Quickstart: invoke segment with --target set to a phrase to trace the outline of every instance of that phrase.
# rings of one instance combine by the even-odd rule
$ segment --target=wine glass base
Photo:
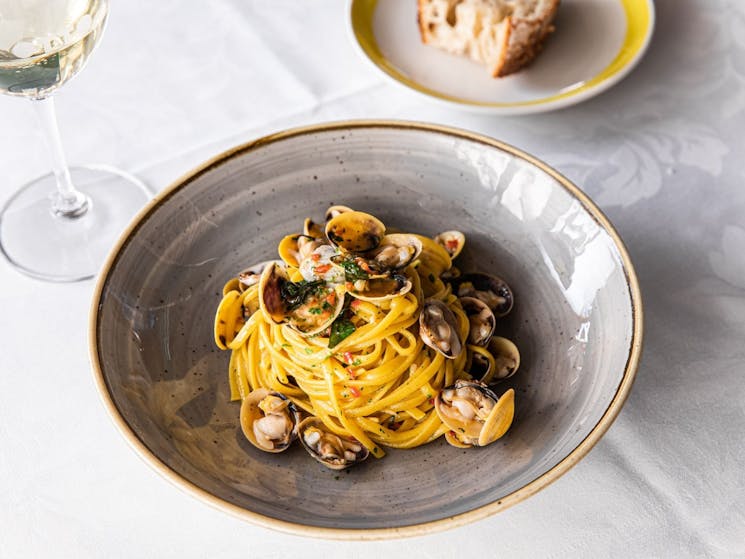
[[[151,191],[140,180],[126,173],[104,165],[87,165],[70,168],[73,185],[88,197],[90,208],[81,215],[69,217],[57,215],[52,211],[52,200],[56,193],[55,177],[51,174],[40,177],[21,188],[0,211],[0,251],[17,270],[35,278],[58,282],[74,282],[94,277],[119,236],[133,217],[152,197]]]

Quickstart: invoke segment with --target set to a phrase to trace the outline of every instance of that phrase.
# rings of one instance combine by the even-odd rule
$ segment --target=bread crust
[[[426,44],[429,42],[429,34],[426,29],[424,19],[424,7],[428,0],[417,0],[417,22],[419,29],[422,42]]]
[[[561,0],[552,0],[548,8],[539,17],[531,18],[523,18],[509,17],[505,55],[501,57],[502,63],[495,66],[492,70],[492,77],[503,77],[521,69],[530,63],[542,50],[546,39],[555,28],[552,22]]]
[[[545,40],[554,29],[552,22],[558,9],[560,0],[545,0],[540,12],[530,17],[521,17],[513,14],[506,17],[497,24],[501,29],[500,39],[495,61],[490,61],[489,71],[494,78],[503,77],[518,71],[533,61],[543,48]],[[440,4],[460,3],[460,0],[417,0],[417,23],[423,44],[432,44],[453,52],[458,49],[449,48],[440,42],[433,40],[433,30],[429,28],[437,24],[427,20],[428,9],[435,3]],[[483,59],[478,59],[483,63]]]

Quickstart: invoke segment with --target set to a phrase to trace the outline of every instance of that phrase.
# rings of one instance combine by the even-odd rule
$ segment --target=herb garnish
[[[348,258],[344,258],[337,263],[345,270],[345,279],[348,281],[363,280],[369,278],[369,274],[362,269],[353,259]]]
[[[332,324],[328,347],[333,348],[350,335],[357,329],[349,319],[339,316]]]
[[[286,304],[286,310],[292,310],[304,303],[308,296],[315,292],[325,284],[324,280],[308,281],[304,279],[299,282],[286,281],[281,284],[280,289],[280,293],[281,297]]]

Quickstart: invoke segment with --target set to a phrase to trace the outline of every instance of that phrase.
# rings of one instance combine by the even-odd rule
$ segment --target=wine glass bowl
[[[0,93],[32,100],[49,149],[52,172],[25,185],[9,198],[0,212],[0,251],[17,270],[38,278],[53,281],[75,281],[93,277],[115,239],[134,214],[151,197],[148,188],[139,180],[124,172],[103,165],[67,166],[58,129],[52,94],[81,71],[102,36],[109,14],[109,0],[0,0]]]
[[[66,83],[82,69],[102,34],[108,14],[108,0],[49,2],[42,0],[20,0],[5,6],[0,27],[0,93],[25,97],[44,98]]]

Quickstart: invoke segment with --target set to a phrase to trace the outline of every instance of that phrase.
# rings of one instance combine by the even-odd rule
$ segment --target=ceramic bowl
[[[398,122],[345,122],[292,130],[237,147],[215,158],[170,186],[141,212],[119,242],[102,270],[92,303],[90,349],[97,385],[117,427],[137,452],[166,478],[200,499],[252,522],[287,532],[321,537],[370,539],[415,535],[460,525],[497,512],[535,493],[565,472],[587,453],[612,423],[629,393],[640,355],[642,328],[640,293],[634,271],[619,236],[596,206],[574,185],[537,159],[493,139],[439,126]],[[519,372],[498,389],[516,389],[516,417],[508,435],[488,447],[463,451],[441,440],[412,450],[391,450],[383,460],[371,459],[347,472],[328,471],[297,446],[282,454],[265,454],[248,444],[238,428],[239,404],[230,402],[227,375],[229,355],[213,346],[212,324],[223,284],[249,264],[276,257],[277,242],[310,215],[320,219],[333,202],[372,213],[389,225],[432,235],[446,229],[461,229],[469,239],[461,268],[496,272],[510,284],[515,294],[515,307],[500,329],[519,346],[523,359]]]

